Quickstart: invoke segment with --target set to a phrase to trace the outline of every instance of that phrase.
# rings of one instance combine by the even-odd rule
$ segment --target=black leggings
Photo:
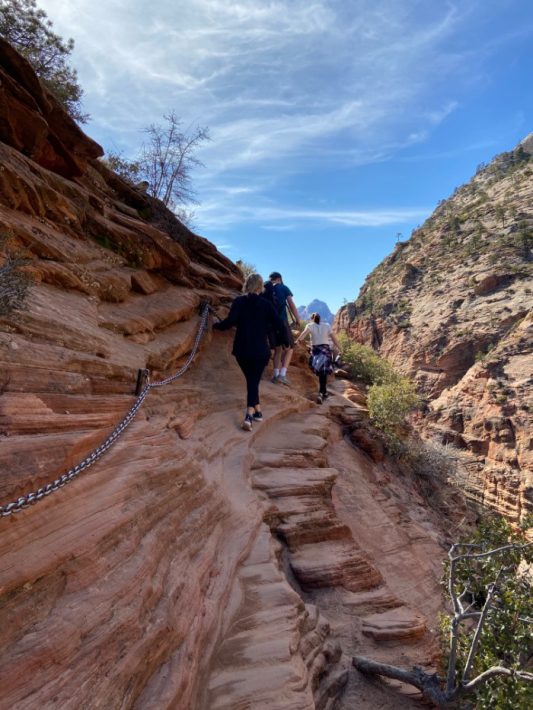
[[[259,404],[259,383],[263,372],[270,358],[268,354],[265,358],[246,358],[236,357],[237,361],[246,379],[247,389],[247,407],[254,407]]]
[[[327,393],[327,377],[328,377],[327,373],[321,372],[318,374],[319,382],[319,391],[322,395]]]

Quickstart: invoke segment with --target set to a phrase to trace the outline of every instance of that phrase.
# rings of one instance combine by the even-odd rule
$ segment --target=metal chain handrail
[[[33,492],[20,497],[16,501],[0,506],[0,517],[5,517],[21,511],[45,497],[58,490],[75,478],[83,471],[95,463],[119,438],[135,417],[151,389],[161,387],[174,381],[183,375],[190,366],[198,350],[203,335],[207,327],[209,312],[214,312],[209,304],[205,304],[202,311],[200,322],[192,349],[185,363],[175,374],[160,381],[148,382],[141,391],[125,416],[103,443],[91,452],[85,459],[51,482]]]

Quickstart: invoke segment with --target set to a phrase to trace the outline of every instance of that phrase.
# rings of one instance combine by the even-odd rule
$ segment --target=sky
[[[84,108],[92,117],[83,129],[106,149],[133,159],[144,141],[142,127],[163,122],[163,116],[174,110],[182,120],[185,131],[208,126],[211,140],[201,145],[196,155],[204,164],[191,175],[199,203],[194,208],[194,229],[234,261],[241,258],[265,276],[279,270],[300,306],[319,298],[335,312],[345,300],[354,300],[368,273],[433,212],[436,205],[472,176],[479,164],[514,146],[533,129],[533,3],[529,0],[154,0],[67,0],[38,0],[60,36],[76,40],[72,60],[84,92]]]

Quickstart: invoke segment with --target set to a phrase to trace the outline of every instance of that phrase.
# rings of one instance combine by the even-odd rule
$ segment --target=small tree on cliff
[[[250,274],[258,272],[256,266],[248,262],[246,262],[240,259],[235,262],[237,267],[238,267],[242,274],[245,280]]]
[[[31,63],[37,75],[64,108],[76,120],[84,124],[89,116],[81,111],[81,102],[83,91],[78,82],[76,70],[70,67],[67,61],[73,50],[75,42],[71,39],[64,40],[53,31],[53,25],[43,10],[37,7],[35,0],[0,0],[0,35],[6,40]]]
[[[418,668],[407,670],[359,657],[353,658],[353,665],[364,673],[377,674],[397,679],[419,688],[424,696],[439,707],[465,707],[462,703],[464,698],[474,696],[476,710],[525,710],[533,707],[533,673],[531,669],[533,658],[533,588],[531,576],[531,566],[533,562],[533,542],[526,542],[525,529],[532,524],[533,520],[525,521],[521,529],[515,532],[502,518],[495,518],[482,522],[472,542],[455,544],[450,548],[446,584],[453,611],[443,624],[443,630],[448,636],[448,658],[446,678],[431,675]]]
[[[143,181],[148,183],[147,190],[149,194],[159,199],[168,207],[175,210],[179,218],[186,223],[190,221],[191,214],[184,209],[185,205],[197,202],[195,193],[192,187],[191,173],[194,168],[204,165],[195,154],[201,143],[210,139],[207,127],[198,127],[184,132],[182,121],[175,113],[164,115],[165,125],[153,124],[143,129],[148,138],[147,143],[142,146],[140,154],[135,160],[129,161],[119,154],[111,152],[106,157],[106,161],[113,170],[133,184]]]

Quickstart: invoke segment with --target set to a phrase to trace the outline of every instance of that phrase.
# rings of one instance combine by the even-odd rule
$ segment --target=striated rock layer
[[[440,204],[431,217],[371,273],[355,302],[342,307],[335,320],[337,330],[346,330],[353,339],[372,346],[399,369],[413,377],[429,405],[419,423],[427,434],[464,450],[469,456],[462,482],[468,492],[479,501],[515,520],[533,509],[532,424],[533,322],[531,318],[533,283],[533,139],[531,135],[514,150],[497,156],[488,166],[481,166],[473,179]]]
[[[244,381],[230,353],[230,336],[207,334],[189,372],[172,384],[151,391],[131,425],[106,454],[74,480],[25,510],[0,519],[0,704],[13,710],[101,708],[107,709],[310,708],[357,707],[413,708],[413,701],[376,688],[351,669],[350,655],[359,647],[385,660],[400,645],[409,659],[423,664],[433,653],[432,636],[438,606],[439,536],[429,518],[417,530],[405,503],[399,520],[400,488],[386,496],[383,511],[372,506],[386,474],[343,441],[339,426],[326,408],[318,417],[310,397],[311,375],[294,366],[294,390],[265,382],[262,386],[266,421],[249,436],[239,429]],[[21,309],[3,308],[0,318],[0,506],[53,481],[102,443],[132,405],[138,369],[149,368],[153,379],[173,373],[191,352],[199,323],[198,308],[203,299],[224,307],[240,285],[240,272],[207,241],[191,233],[160,204],[139,193],[97,162],[102,150],[76,127],[34,77],[29,65],[0,40],[0,269],[22,255],[30,284]],[[356,406],[339,396],[340,409]],[[417,588],[409,589],[406,577],[412,573]]]

